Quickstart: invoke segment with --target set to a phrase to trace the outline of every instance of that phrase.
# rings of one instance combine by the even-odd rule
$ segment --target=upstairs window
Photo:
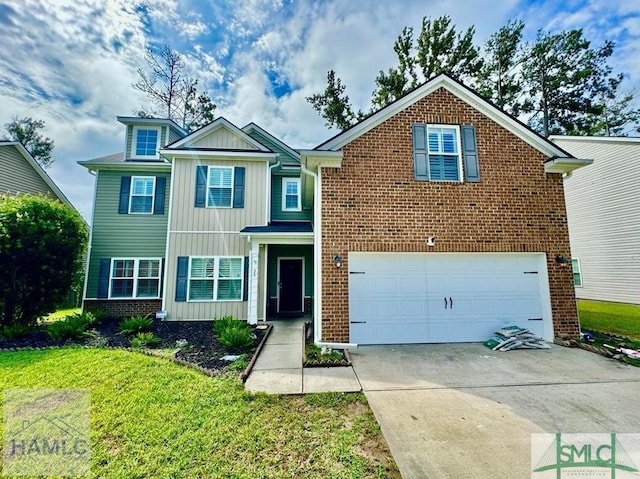
[[[478,166],[478,160],[476,142],[475,127],[469,126],[413,124],[414,175],[416,180],[427,181],[463,182],[463,171],[465,175],[465,181],[476,182],[480,181]],[[463,134],[461,138],[461,129]]]
[[[161,128],[157,127],[147,128],[135,126],[133,130],[132,146],[131,157],[137,159],[153,159],[158,158],[158,153]]]
[[[301,211],[301,183],[300,178],[282,178],[282,211]]]
[[[129,214],[152,214],[154,210],[155,177],[131,177],[131,185],[129,207]]]
[[[232,207],[233,189],[233,175],[234,169],[231,167],[210,167],[209,170],[208,186],[207,205],[209,207]]]
[[[573,278],[574,286],[581,287],[582,285],[581,270],[580,263],[579,259],[575,258],[572,261]]]

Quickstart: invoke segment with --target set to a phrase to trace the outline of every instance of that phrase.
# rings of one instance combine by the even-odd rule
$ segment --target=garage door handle
[[[542,318],[528,318],[528,321],[541,321],[544,319]]]
[[[454,308],[453,307],[453,302],[451,296],[449,299],[450,305],[450,309]]]
[[[349,274],[365,274],[365,272],[361,271],[350,271]]]
[[[365,321],[350,321],[350,324],[364,324],[367,322]]]
[[[448,305],[446,296],[445,298],[444,296],[444,306],[446,310],[448,306]]]

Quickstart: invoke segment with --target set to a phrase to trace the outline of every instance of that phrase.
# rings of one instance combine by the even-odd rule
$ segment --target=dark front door
[[[303,259],[280,259],[279,305],[278,312],[283,313],[302,312],[302,303],[303,263]]]

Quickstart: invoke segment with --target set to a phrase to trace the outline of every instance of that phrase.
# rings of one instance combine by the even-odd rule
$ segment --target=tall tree
[[[187,130],[192,131],[213,120],[216,106],[207,92],[198,91],[198,80],[188,75],[185,63],[181,55],[166,44],[158,52],[148,48],[145,56],[146,68],[137,69],[138,79],[132,86],[136,89],[146,94],[151,105],[148,111],[139,112],[139,115],[144,116],[156,115],[165,117],[173,120]]]
[[[516,116],[519,114],[521,101],[520,97],[522,85],[518,67],[521,63],[523,54],[522,45],[522,34],[525,24],[519,20],[514,20],[509,22],[489,37],[484,46],[484,63],[477,76],[477,91],[482,95],[495,103],[500,108]]]
[[[19,118],[15,115],[10,122],[5,124],[4,129],[8,139],[12,141],[17,141],[21,143],[38,163],[45,168],[50,167],[55,160],[51,157],[54,146],[54,141],[48,137],[44,137],[39,131],[45,127],[45,122],[42,120],[35,120],[30,117]]]
[[[331,127],[336,126],[337,128],[344,129],[348,128],[356,118],[351,106],[348,95],[345,94],[346,87],[336,75],[334,70],[330,70],[327,74],[327,86],[324,92],[307,97],[306,100],[313,105],[313,107],[326,121],[326,126]]]
[[[529,124],[545,136],[552,134],[588,134],[593,124],[602,113],[604,107],[598,99],[614,97],[623,75],[612,76],[607,61],[613,52],[614,44],[608,40],[600,49],[591,49],[590,42],[583,37],[582,30],[578,29],[554,34],[539,32],[536,41],[528,50],[522,73],[527,100],[523,106],[523,112],[531,114]]]
[[[586,134],[601,136],[626,136],[635,123],[636,131],[640,133],[640,126],[637,125],[640,120],[640,110],[634,105],[633,101],[635,96],[634,92],[619,92],[613,97],[605,97],[600,100],[601,114],[595,117],[590,129]]]
[[[409,27],[405,27],[395,42],[393,47],[398,59],[398,66],[394,68],[390,68],[387,73],[381,70],[375,80],[376,88],[372,95],[372,108],[379,108],[383,107],[399,98],[416,86],[417,82],[417,75],[415,69],[416,59],[412,56],[413,40],[413,28]]]
[[[475,27],[471,26],[465,32],[458,32],[455,27],[451,25],[451,18],[447,15],[433,19],[423,17],[421,31],[417,41],[417,52],[416,61],[425,79],[430,78],[441,73],[446,73],[455,78],[463,81],[475,78],[482,65],[482,60],[479,55],[479,50],[474,44]]]

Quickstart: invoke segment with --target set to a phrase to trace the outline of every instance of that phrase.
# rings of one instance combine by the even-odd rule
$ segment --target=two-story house
[[[100,309],[111,315],[145,314],[166,311],[168,320],[211,319],[228,315],[248,319],[253,323],[275,314],[287,316],[309,313],[312,307],[313,275],[312,188],[306,192],[298,153],[253,123],[240,129],[222,117],[189,135],[170,120],[118,117],[126,127],[125,153],[79,162],[96,174],[96,195],[84,305],[85,309]]]
[[[578,335],[579,328],[569,260],[571,256],[563,191],[563,175],[591,162],[577,159],[444,74],[439,76],[312,150],[295,151],[253,123],[241,129],[222,118],[188,135],[169,120],[118,118],[126,127],[126,153],[80,163],[98,175],[89,267],[84,306],[119,315],[164,311],[167,320],[197,320],[232,315],[255,323],[275,315],[312,314],[315,341],[335,344],[482,341],[505,324],[521,324],[549,340],[558,334]]]

